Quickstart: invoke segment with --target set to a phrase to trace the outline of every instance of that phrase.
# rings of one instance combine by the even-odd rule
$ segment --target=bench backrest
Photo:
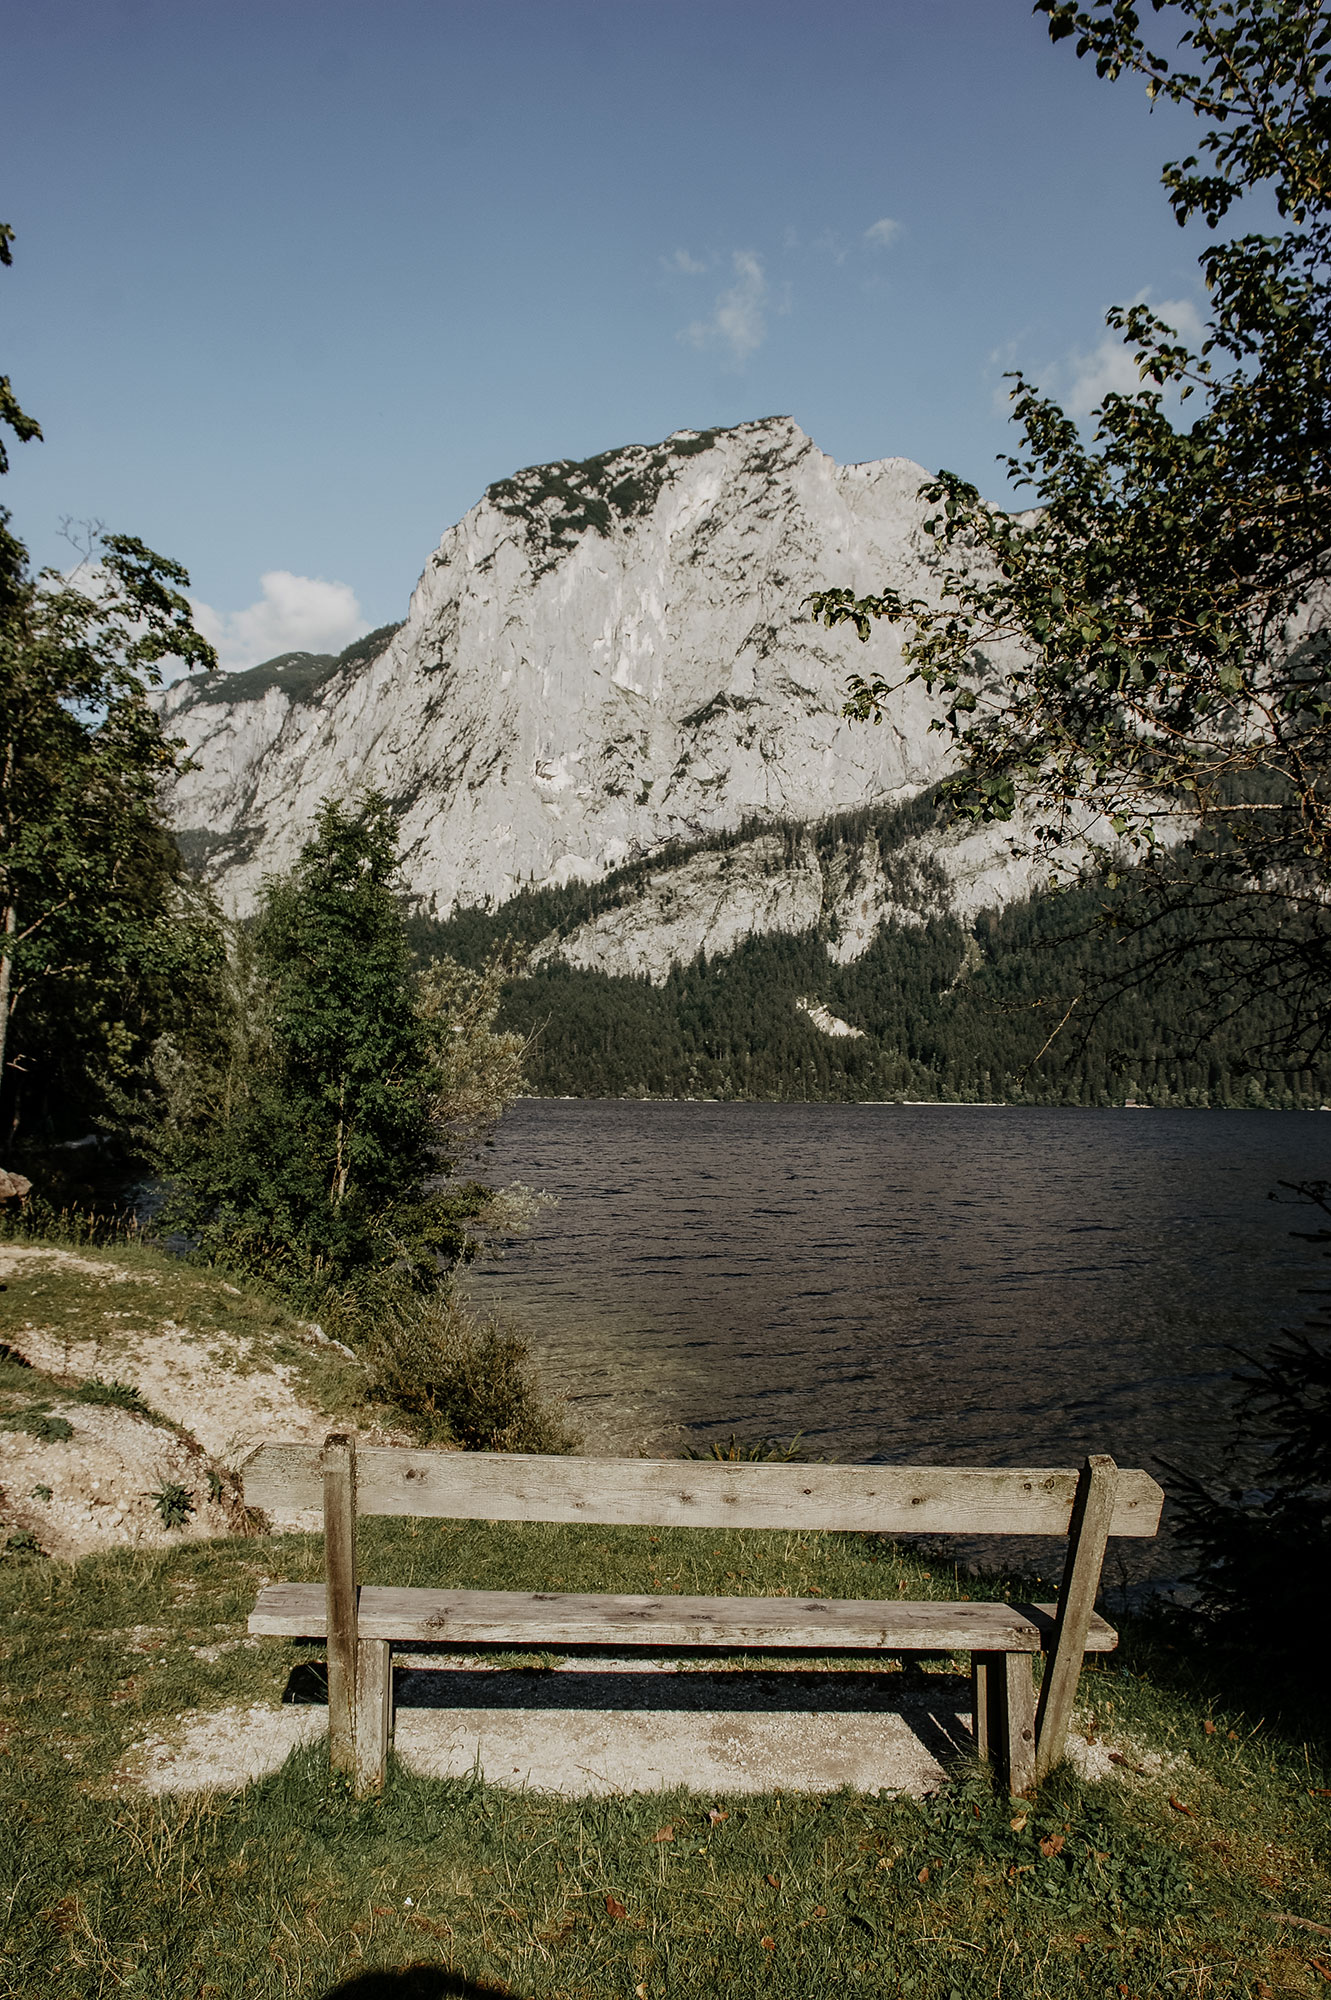
[[[1076,1468],[1009,1469],[584,1458],[355,1446],[353,1503],[358,1514],[467,1519],[770,1529],[1068,1536],[1080,1476]],[[317,1510],[324,1506],[325,1449],[315,1444],[262,1445],[241,1467],[246,1502],[268,1511]],[[1163,1491],[1145,1471],[1119,1469],[1106,1532],[1115,1536],[1150,1537],[1158,1530]]]

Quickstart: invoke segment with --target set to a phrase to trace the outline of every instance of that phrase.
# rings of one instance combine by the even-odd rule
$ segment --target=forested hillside
[[[630,906],[647,878],[679,854],[620,870],[598,884],[524,893],[495,912],[465,911],[444,924],[417,921],[413,935],[420,954],[446,953],[475,966],[499,949],[513,955],[499,1023],[536,1038],[528,1069],[537,1092],[550,1095],[866,1100],[898,1098],[1104,1105],[1135,1101],[1193,1106],[1314,1106],[1331,1097],[1331,1063],[1291,1070],[1277,1055],[1285,1026],[1282,1002],[1271,996],[1224,1020],[1201,1008],[1195,970],[1149,968],[1193,919],[1176,915],[1142,933],[1132,880],[1038,896],[965,923],[937,913],[884,926],[863,956],[844,966],[832,962],[822,930],[752,937],[728,955],[676,967],[662,984],[528,960],[537,947],[608,910]],[[933,818],[924,798],[904,810],[830,820],[816,831],[820,844],[850,843],[876,830],[886,860]],[[799,1003],[819,1005],[859,1034],[829,1034],[810,1019]],[[721,850],[742,840],[743,832],[705,845]]]

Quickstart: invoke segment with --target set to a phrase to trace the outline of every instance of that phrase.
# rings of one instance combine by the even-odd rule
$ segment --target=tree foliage
[[[130,537],[111,535],[101,543],[95,574],[86,579],[10,572],[14,590],[0,621],[0,918],[3,929],[0,1030],[5,1136],[32,1145],[95,1117],[105,1104],[107,1087],[131,1067],[146,1043],[209,979],[218,955],[216,930],[207,907],[189,889],[159,803],[163,781],[178,765],[179,746],[165,735],[148,697],[166,655],[203,663],[213,655],[190,621],[183,570]]]
[[[1325,892],[1331,845],[1331,648],[1324,617],[1331,552],[1331,99],[1326,94],[1331,12],[1305,0],[1155,0],[1154,11],[1179,32],[1175,57],[1151,48],[1127,0],[1039,1],[1054,40],[1070,37],[1106,78],[1136,73],[1151,94],[1191,109],[1203,127],[1198,153],[1165,166],[1163,181],[1179,224],[1201,221],[1214,233],[1199,261],[1209,297],[1206,337],[1196,354],[1144,303],[1110,312],[1134,356],[1142,388],[1103,399],[1090,442],[1059,405],[1019,372],[1012,391],[1023,447],[1005,463],[1034,506],[1018,516],[987,506],[973,486],[948,471],[927,483],[934,588],[929,599],[828,589],[814,600],[815,615],[867,635],[878,618],[903,628],[905,673],[943,698],[938,726],[955,736],[960,759],[950,792],[955,810],[977,820],[1007,820],[1023,805],[1054,857],[1128,850],[1149,858],[1163,839],[1196,838],[1191,900],[1210,915],[1206,949],[1225,958],[1228,989],[1261,990],[1303,967],[1318,998],[1297,1024],[1296,1060],[1321,1045],[1331,951]],[[1237,202],[1257,190],[1274,199],[1283,232],[1223,234]],[[847,712],[879,720],[893,685],[874,673],[853,679]],[[1254,896],[1289,922],[1290,951],[1279,964],[1251,941],[1272,934],[1271,910],[1254,917]]]
[[[1182,866],[1141,888],[1142,869],[1125,871],[1112,894],[1097,880],[963,920],[948,912],[946,885],[930,856],[947,834],[928,793],[908,803],[765,832],[780,837],[770,867],[808,866],[811,842],[827,883],[843,887],[866,858],[898,914],[843,963],[834,889],[820,921],[802,932],[751,936],[726,953],[678,964],[657,983],[564,965],[547,945],[619,910],[627,915],[657,863],[631,864],[600,881],[524,891],[497,910],[461,909],[444,922],[412,921],[417,956],[443,953],[474,967],[509,967],[498,1021],[529,1038],[531,1088],[553,1096],[861,1100],[898,1099],[1100,1105],[1138,1101],[1185,1106],[1315,1106],[1331,1096],[1331,1059],[1291,1066],[1287,1053],[1293,1019],[1308,996],[1278,981],[1231,1019],[1220,964],[1201,949],[1196,884]],[[1286,927],[1254,899],[1251,940],[1277,965],[1291,947]],[[834,1038],[817,1027],[799,1001],[819,1002],[861,1034]],[[724,867],[745,834],[712,835],[702,848]],[[1151,897],[1156,921],[1140,927],[1135,916],[1142,893]],[[1168,881],[1180,906],[1162,911],[1156,900]],[[1218,987],[1215,1008],[1198,1004],[1208,980]]]
[[[8,375],[0,375],[0,433],[7,429],[22,443],[41,438],[42,434],[39,423],[22,409],[13,390]],[[11,225],[0,222],[0,266],[11,267],[13,260],[11,245],[14,239],[14,232]],[[4,436],[0,434],[0,475],[9,470],[8,454]]]
[[[1321,1681],[1326,1643],[1331,1637],[1331,1610],[1323,1592],[1307,1590],[1307,1578],[1325,1576],[1331,1563],[1331,1314],[1324,1304],[1301,1330],[1288,1332],[1261,1358],[1244,1357],[1233,1468],[1252,1483],[1217,1494],[1186,1474],[1174,1472],[1179,1538],[1194,1556],[1199,1616],[1239,1636],[1243,1647],[1267,1656],[1283,1675]],[[1310,1180],[1289,1191],[1331,1221],[1331,1182]],[[1306,1607],[1305,1627],[1298,1647],[1288,1645],[1287,1615],[1293,1601]],[[1331,1227],[1298,1232],[1323,1247],[1331,1245]]]
[[[159,804],[163,782],[178,766],[180,744],[165,736],[149,697],[168,658],[190,667],[216,665],[215,654],[193,627],[185,570],[130,536],[93,532],[78,570],[31,575],[27,554],[0,509],[0,1135],[22,1149],[83,1132],[107,1110],[157,1034],[205,998],[221,953],[211,910],[190,888]],[[42,435],[0,377],[0,424],[23,441]],[[0,265],[11,263],[12,229],[0,224]]]
[[[409,951],[398,870],[395,822],[386,801],[372,793],[353,805],[328,800],[291,873],[267,883],[257,921],[234,939],[221,1032],[197,1039],[164,1037],[154,1059],[161,1108],[148,1141],[174,1190],[167,1214],[209,1254],[253,1269],[309,1299],[386,1276],[426,1288],[466,1249],[468,1221],[484,1211],[490,1190],[455,1176],[459,1154],[515,1095],[521,1080],[521,1038],[490,1032],[499,990],[494,975],[432,964],[418,977]]]

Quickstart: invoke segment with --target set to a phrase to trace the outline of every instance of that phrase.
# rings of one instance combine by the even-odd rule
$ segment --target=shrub
[[[425,1296],[404,1298],[380,1323],[367,1362],[369,1395],[395,1407],[405,1415],[424,1442],[453,1443],[466,1449],[564,1454],[575,1444],[555,1407],[544,1397],[532,1375],[526,1343],[496,1316],[477,1318],[449,1289]]]
[[[1249,1489],[1215,1493],[1199,1480],[1175,1468],[1176,1534],[1196,1562],[1190,1579],[1199,1593],[1195,1614],[1210,1624],[1214,1633],[1289,1682],[1320,1674],[1331,1633],[1331,1610],[1322,1591],[1308,1589],[1308,1577],[1325,1576],[1331,1560],[1331,1309],[1323,1304],[1300,1331],[1286,1331],[1262,1357],[1244,1355],[1230,1468],[1252,1480]],[[1316,1207],[1331,1219],[1331,1182],[1315,1181],[1290,1186],[1295,1200]],[[1300,1646],[1288,1644],[1287,1611],[1294,1601],[1300,1605]],[[1294,1233],[1323,1246],[1331,1246],[1331,1227]]]

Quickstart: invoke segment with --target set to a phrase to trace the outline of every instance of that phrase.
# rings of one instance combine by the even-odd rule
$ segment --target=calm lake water
[[[1162,1461],[1213,1473],[1225,1464],[1231,1343],[1254,1348],[1304,1317],[1324,1273],[1314,1248],[1291,1237],[1310,1217],[1267,1198],[1279,1182],[1331,1176],[1331,1125],[1319,1113],[1059,1110],[930,1106],[525,1101],[508,1114],[485,1161],[487,1173],[556,1195],[527,1238],[467,1280],[474,1298],[501,1304],[525,1329],[547,1379],[568,1392],[590,1450],[675,1450],[682,1442],[803,1432],[812,1450],[850,1461],[1059,1464],[1102,1449],[1169,1482]]]

